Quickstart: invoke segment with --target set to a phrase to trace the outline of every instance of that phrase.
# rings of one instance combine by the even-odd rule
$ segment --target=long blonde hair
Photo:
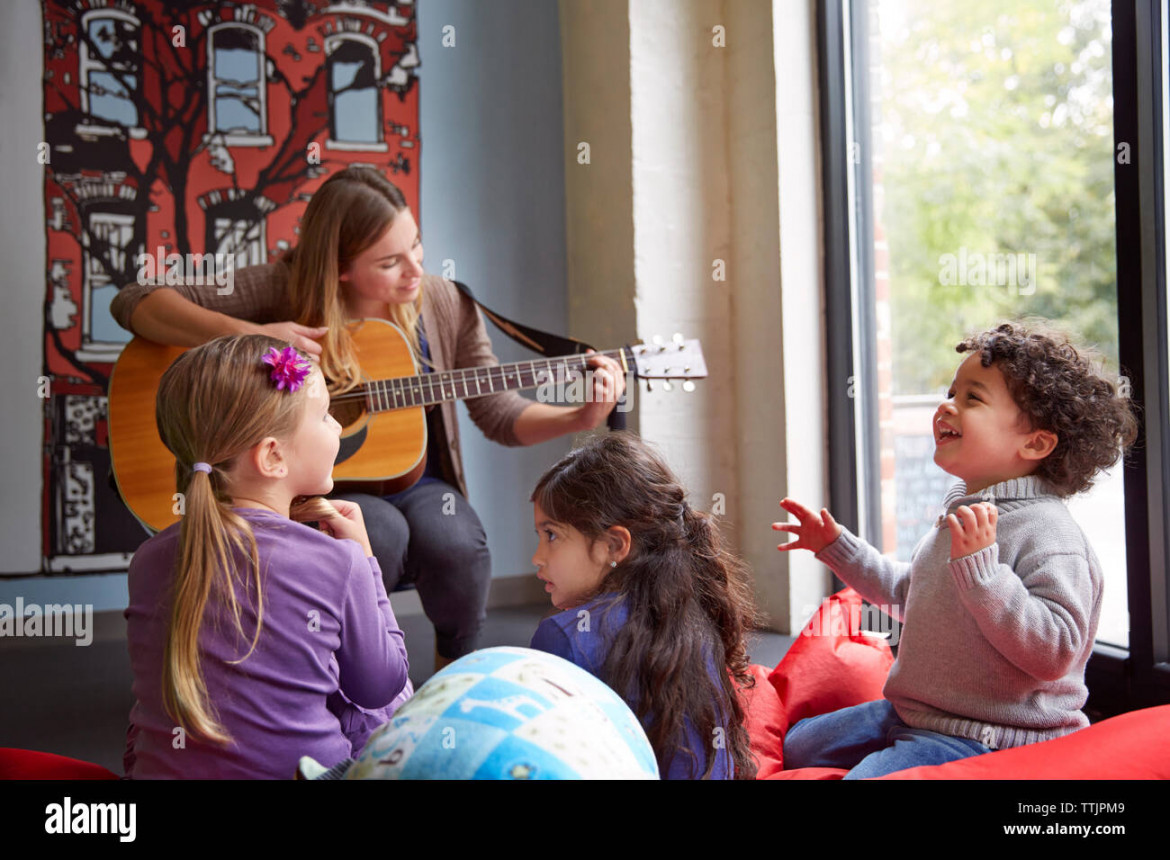
[[[271,368],[261,360],[270,347],[281,349],[289,345],[266,335],[223,336],[183,353],[162,376],[156,399],[156,420],[162,441],[176,457],[176,487],[184,503],[172,586],[172,606],[163,663],[162,691],[165,711],[187,731],[212,742],[226,744],[231,740],[212,712],[200,661],[198,638],[210,599],[227,606],[240,638],[246,640],[235,583],[255,594],[256,626],[247,652],[237,662],[241,662],[253,653],[261,633],[263,610],[260,566],[255,537],[248,522],[232,510],[225,472],[239,456],[268,436],[286,440],[295,432],[307,403],[303,387],[299,392],[279,391],[270,380]],[[301,521],[319,520],[325,513],[323,500],[314,499],[295,504],[290,518]],[[213,472],[191,471],[197,461],[209,464]],[[248,559],[247,573],[238,569],[235,559]]]
[[[409,208],[401,191],[374,168],[352,166],[331,175],[313,195],[301,220],[299,244],[284,258],[290,270],[288,299],[296,322],[308,326],[328,326],[328,331],[322,339],[321,367],[332,395],[349,391],[360,383],[360,371],[341,293],[340,278],[358,256],[374,244],[389,228],[397,214]],[[402,330],[417,357],[420,353],[416,327],[422,300],[422,289],[415,301],[402,304],[389,303],[388,317]]]

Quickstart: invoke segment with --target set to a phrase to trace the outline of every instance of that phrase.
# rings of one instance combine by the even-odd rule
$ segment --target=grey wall
[[[454,262],[456,278],[468,284],[483,303],[507,317],[547,330],[565,333],[567,319],[563,134],[560,41],[557,4],[546,0],[422,0],[419,5],[420,109],[422,143],[421,222],[427,270],[442,274],[445,259]],[[529,448],[507,449],[486,440],[459,406],[470,498],[487,531],[495,576],[530,572],[535,539],[529,495],[541,473],[568,449],[569,440],[557,440]],[[489,334],[501,362],[535,357],[489,325]],[[455,47],[442,47],[443,31],[453,26]]]
[[[36,149],[43,136],[41,81],[43,44],[40,4],[35,0],[0,3],[0,159],[0,293],[4,305],[0,314],[0,436],[0,571],[38,572],[41,561],[41,489],[42,403],[33,395],[43,362],[43,307],[46,285],[43,166],[37,162]],[[92,583],[77,589],[77,579],[64,579],[50,588],[32,580],[0,581],[0,602],[11,603],[18,594],[47,603],[50,597],[82,602],[91,599],[125,603],[125,576],[109,585]]]
[[[471,285],[482,301],[500,312],[541,328],[563,331],[566,323],[563,138],[559,23],[556,4],[542,0],[423,0],[419,3],[420,107],[422,151],[420,220],[429,272],[442,273],[444,259],[454,262],[456,277]],[[43,129],[41,94],[42,31],[37,0],[0,2],[0,151],[5,167],[0,177],[0,289],[5,306],[0,318],[0,416],[0,572],[39,570],[41,541],[40,404],[34,395],[41,366],[42,305],[45,288],[43,182],[35,151]],[[528,495],[540,473],[569,447],[565,439],[530,448],[506,449],[487,441],[459,407],[470,498],[487,531],[497,577],[528,573],[534,540]],[[0,602],[88,602],[98,611],[126,606],[125,574],[100,576],[0,579]],[[491,335],[501,362],[532,357],[494,330]],[[454,26],[455,47],[442,47],[443,27]]]

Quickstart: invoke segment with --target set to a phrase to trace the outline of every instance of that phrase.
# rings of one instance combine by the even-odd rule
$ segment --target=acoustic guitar
[[[420,374],[405,336],[394,324],[380,320],[363,320],[352,329],[362,381],[354,390],[333,397],[330,410],[343,428],[340,448],[333,473],[335,483],[368,487],[362,491],[386,495],[412,487],[424,471],[427,446],[426,409],[429,405],[545,386],[585,396],[584,374],[590,357],[582,354]],[[180,507],[176,495],[176,459],[159,436],[154,414],[158,386],[165,369],[188,348],[162,345],[136,337],[123,350],[112,373],[108,390],[110,447],[113,472],[119,493],[132,513],[148,530],[160,531],[178,520]],[[615,359],[627,373],[646,380],[682,381],[686,390],[707,373],[699,342],[675,336],[673,342],[634,346],[598,353]]]

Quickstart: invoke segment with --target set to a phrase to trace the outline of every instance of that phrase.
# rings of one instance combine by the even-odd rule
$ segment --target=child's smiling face
[[[934,460],[945,471],[965,481],[968,493],[977,493],[996,483],[1031,474],[1055,445],[1056,437],[1048,431],[1029,429],[1028,424],[1012,396],[1002,373],[995,365],[983,367],[978,354],[972,354],[960,365],[945,402],[940,405],[934,416],[933,429],[936,445]]]
[[[576,528],[549,519],[538,504],[534,503],[534,521],[539,540],[532,561],[553,605],[562,610],[571,609],[586,602],[597,594],[610,567],[605,540],[599,540],[592,543]]]

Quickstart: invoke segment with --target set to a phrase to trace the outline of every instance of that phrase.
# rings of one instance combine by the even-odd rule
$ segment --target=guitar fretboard
[[[522,390],[565,381],[571,371],[583,372],[589,369],[589,359],[596,355],[608,356],[629,367],[633,367],[633,357],[629,347],[604,352],[460,369],[368,382],[335,400],[364,395],[368,411],[372,413],[479,397],[512,390]]]

